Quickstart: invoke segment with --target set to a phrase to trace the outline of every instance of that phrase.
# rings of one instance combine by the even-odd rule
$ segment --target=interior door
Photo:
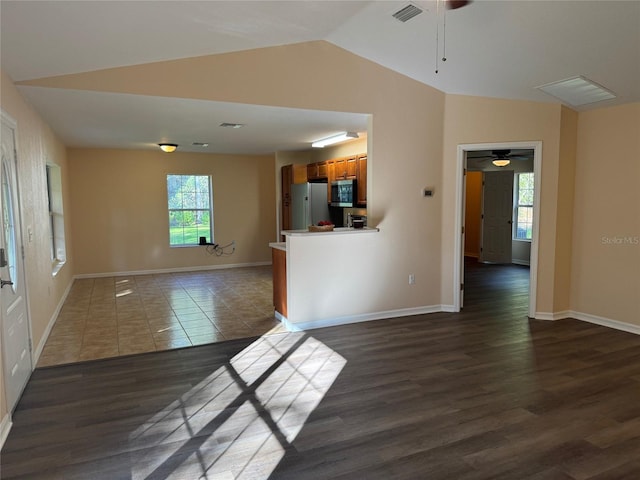
[[[481,262],[496,263],[512,263],[512,223],[513,201],[513,185],[514,171],[496,171],[494,172],[484,172],[483,179],[482,237],[480,257]]]
[[[15,135],[15,126],[2,115],[1,148],[2,155],[0,177],[1,184],[0,201],[0,229],[0,275],[1,281],[0,294],[1,306],[0,311],[2,327],[2,342],[5,389],[8,410],[13,410],[30,376],[32,369],[29,326],[26,297],[26,284],[24,276],[24,261],[22,253],[22,245],[16,174]]]

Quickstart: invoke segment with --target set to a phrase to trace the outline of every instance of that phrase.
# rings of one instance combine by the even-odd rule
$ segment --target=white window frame
[[[513,226],[512,239],[518,241],[531,242],[533,237],[534,210],[533,199],[535,195],[535,179],[534,172],[521,172],[514,175],[514,197]],[[531,224],[531,238],[521,238],[517,236],[519,224],[518,220],[519,216],[519,208],[529,208],[531,221],[523,224],[527,225]],[[534,181],[531,198],[532,200],[531,204],[520,203],[520,175],[531,175],[532,181]]]
[[[212,175],[190,174],[167,174],[166,179],[167,185],[167,196],[168,222],[169,246],[173,248],[191,247],[200,245],[199,240],[199,236],[206,236],[207,243],[214,243],[214,216]],[[208,197],[208,208],[186,207],[179,208],[170,206],[171,198],[169,198],[169,183],[170,177],[202,177],[207,179]],[[184,233],[182,243],[172,243],[171,236],[171,220],[172,212],[187,212],[185,211],[196,212],[207,212],[209,215],[209,229],[203,231],[198,233],[192,242],[184,242]]]
[[[47,162],[45,173],[46,177],[48,206],[50,251],[52,266],[52,275],[55,276],[66,262],[66,247],[63,197],[61,168],[56,164]]]

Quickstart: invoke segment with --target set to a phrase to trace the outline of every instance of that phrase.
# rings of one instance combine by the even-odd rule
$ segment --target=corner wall
[[[575,180],[575,209],[573,221],[571,283],[571,310],[592,320],[612,320],[640,327],[640,189],[637,184],[640,179],[640,103],[604,108],[580,113],[578,118],[576,171]]]

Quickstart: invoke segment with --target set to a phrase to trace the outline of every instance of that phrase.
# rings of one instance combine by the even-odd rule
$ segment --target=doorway
[[[8,411],[12,412],[32,372],[31,343],[24,263],[22,252],[22,236],[17,177],[17,170],[15,140],[16,123],[2,112],[1,151],[0,180],[1,184],[0,201],[0,300],[0,322],[2,326],[2,344],[5,391]]]
[[[532,174],[535,187],[532,193],[531,203],[528,213],[529,222],[525,230],[530,238],[517,243],[526,243],[529,263],[528,316],[535,317],[538,241],[539,210],[541,179],[541,164],[542,142],[511,142],[509,143],[475,144],[458,145],[458,149],[456,169],[457,177],[456,195],[457,211],[455,226],[454,257],[454,291],[460,291],[454,297],[454,311],[460,311],[464,306],[465,276],[465,258],[469,258],[469,249],[465,242],[467,229],[465,215],[467,176],[471,171],[500,172],[509,164],[517,179],[519,173],[528,170]],[[509,241],[507,246],[511,247],[511,241],[517,242],[516,235],[523,229],[510,222],[507,228],[502,228],[501,236],[508,235]],[[516,206],[509,201],[512,213],[517,213]],[[511,260],[508,264],[525,262]],[[521,250],[520,245],[516,245],[517,250]],[[510,214],[509,221],[514,217]],[[481,240],[484,233],[480,232]],[[506,203],[503,198],[501,203]]]

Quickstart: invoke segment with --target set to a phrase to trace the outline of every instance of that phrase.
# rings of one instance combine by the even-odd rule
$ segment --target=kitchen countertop
[[[329,235],[352,234],[359,234],[379,232],[379,228],[366,227],[358,229],[350,227],[338,227],[331,231],[321,232],[311,232],[306,229],[296,230],[283,230],[281,233],[286,236],[308,236]]]
[[[269,247],[281,250],[286,251],[286,242],[271,242],[270,244],[269,242]]]

